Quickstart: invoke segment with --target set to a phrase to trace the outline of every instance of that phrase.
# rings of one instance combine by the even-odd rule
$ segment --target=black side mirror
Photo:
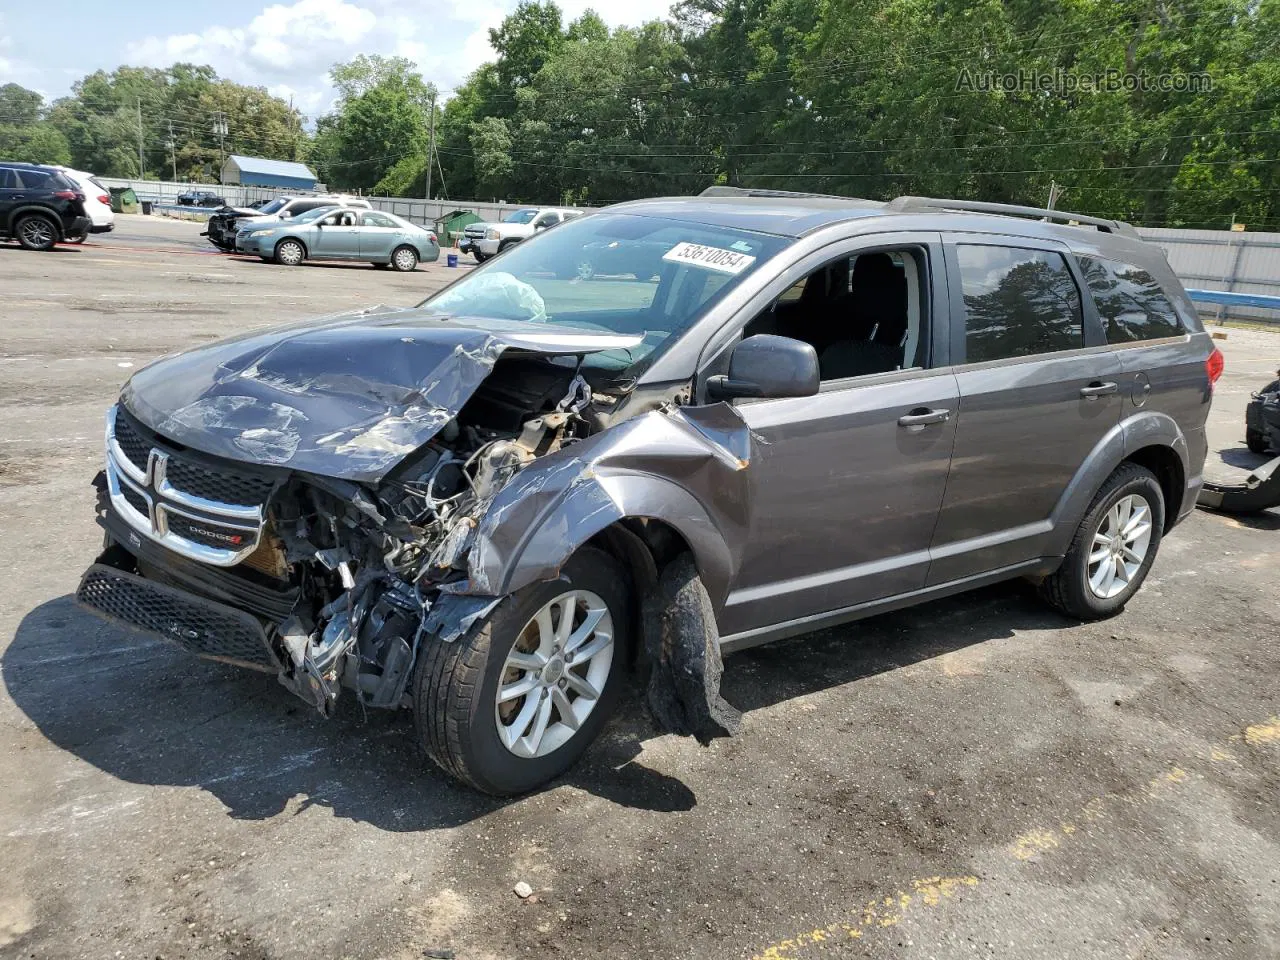
[[[787,337],[758,333],[739,342],[731,353],[728,376],[712,376],[707,383],[708,394],[712,399],[805,397],[817,394],[821,385],[817,355],[813,345]]]

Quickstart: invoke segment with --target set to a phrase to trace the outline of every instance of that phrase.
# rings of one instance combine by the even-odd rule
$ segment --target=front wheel
[[[1156,556],[1162,536],[1165,514],[1164,496],[1155,475],[1135,463],[1124,463],[1106,479],[1080,524],[1060,568],[1041,583],[1041,595],[1050,605],[1070,616],[1087,621],[1105,618],[1120,612],[1143,583]]]
[[[609,554],[586,546],[565,563],[558,580],[534,584],[505,599],[487,620],[452,643],[426,638],[414,689],[415,729],[428,755],[449,774],[478,790],[497,795],[519,794],[534,789],[569,769],[599,733],[616,702],[630,637],[633,604],[626,572]]]
[[[288,266],[295,266],[301,263],[305,257],[305,250],[300,242],[287,238],[276,245],[274,258],[277,263]]]
[[[473,254],[475,260],[478,265],[484,262],[488,259],[487,255],[476,249]]]
[[[408,246],[401,246],[392,252],[391,264],[397,272],[411,272],[416,269],[419,259],[415,250]]]

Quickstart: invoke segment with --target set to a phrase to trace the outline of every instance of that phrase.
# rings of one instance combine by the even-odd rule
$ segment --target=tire
[[[1260,431],[1247,428],[1245,437],[1247,448],[1252,452],[1256,454],[1265,454],[1268,448],[1267,440],[1265,434]]]
[[[1162,536],[1166,510],[1162,490],[1155,476],[1145,468],[1133,463],[1122,463],[1103,483],[1082,520],[1060,567],[1040,584],[1041,595],[1052,607],[1067,615],[1083,621],[1104,619],[1120,612],[1141,586],[1157,554]],[[1119,538],[1121,545],[1131,548],[1114,560],[1102,554],[1108,547],[1100,538],[1114,539],[1108,536],[1115,528],[1118,520],[1122,531],[1131,531]],[[1142,529],[1140,524],[1131,528],[1140,503],[1147,508],[1146,546],[1140,546],[1141,536],[1134,537],[1133,531]],[[1108,563],[1116,571],[1114,579],[1108,580],[1105,575]],[[1130,511],[1118,507],[1123,501],[1129,501]],[[1101,579],[1102,591],[1093,584],[1096,579]],[[1124,559],[1135,554],[1141,558],[1136,561]]]
[[[84,232],[76,235],[66,236],[63,241],[64,243],[73,244],[82,244],[88,237],[88,233]]]
[[[503,601],[492,615],[452,643],[426,640],[414,685],[413,706],[417,738],[430,758],[448,774],[481,792],[509,796],[537,788],[568,770],[595,739],[616,704],[628,654],[634,610],[629,578],[619,563],[601,550],[584,546],[563,566],[559,580],[529,585]],[[591,609],[607,608],[606,628],[612,620],[610,659],[604,664],[604,649],[578,665],[567,665],[553,653],[541,673],[524,672],[506,662],[518,641],[524,650],[544,645],[536,616],[546,608],[553,607],[567,595],[574,595],[575,625]],[[567,682],[568,672],[586,671],[598,697],[584,697]],[[529,693],[498,704],[499,683],[514,688],[529,681],[533,686]],[[585,703],[576,731],[561,721],[560,703],[575,708]],[[586,636],[581,649],[595,645],[608,630]],[[537,732],[543,711],[556,720],[544,722],[542,735]],[[559,616],[552,611],[545,623],[559,624]],[[530,712],[525,728],[519,726],[527,708]],[[534,648],[525,659],[540,656]],[[544,752],[530,754],[531,745]],[[505,741],[516,737],[512,748]]]
[[[475,250],[473,254],[475,260],[477,264],[481,264],[485,262],[489,257],[478,250]]]
[[[419,259],[417,252],[411,246],[403,245],[394,250],[391,255],[391,266],[398,272],[413,272],[418,267]]]
[[[22,217],[14,224],[13,233],[23,248],[35,251],[47,251],[53,248],[58,239],[60,230],[57,224],[49,217],[39,214],[30,214]]]
[[[514,245],[518,241],[508,240],[504,240],[500,242],[497,254],[500,254]]]
[[[274,259],[276,263],[288,266],[298,266],[306,257],[306,252],[301,242],[290,238],[286,238],[277,244],[274,251]]]

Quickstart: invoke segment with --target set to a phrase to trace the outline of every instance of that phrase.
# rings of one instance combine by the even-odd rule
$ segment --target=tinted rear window
[[[0,189],[18,189],[20,186],[15,172],[8,168],[0,168]]]
[[[31,169],[24,169],[17,172],[23,188],[35,190],[50,189],[61,189],[63,185],[59,182],[62,178],[50,172]]]
[[[966,314],[966,361],[972,363],[1048,353],[1079,348],[1084,346],[1081,297],[1063,257],[1056,252],[1000,246],[961,244],[956,247]]]
[[[1099,258],[1079,256],[1078,260],[1106,332],[1108,343],[1125,343],[1182,335],[1184,329],[1172,304],[1158,283],[1148,272],[1131,264]]]

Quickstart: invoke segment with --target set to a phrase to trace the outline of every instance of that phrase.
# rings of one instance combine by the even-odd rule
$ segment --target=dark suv
[[[600,729],[637,652],[648,673],[646,703],[660,727],[704,739],[735,730],[740,717],[718,694],[722,654],[1011,578],[1031,578],[1051,605],[1075,619],[1116,614],[1144,581],[1163,538],[1195,505],[1206,453],[1205,423],[1222,360],[1161,253],[1125,223],[1045,210],[909,197],[887,202],[714,188],[704,196],[626,202],[530,238],[413,308],[374,308],[200,346],[134,373],[108,417],[106,468],[96,479],[108,548],[84,576],[77,597],[92,610],[175,641],[195,654],[268,671],[327,716],[344,695],[366,707],[413,708],[420,744],[449,773],[486,792],[526,791],[567,769]]]
[[[0,162],[0,238],[15,239],[24,247],[31,250],[48,250],[67,237],[77,237],[89,232],[92,223],[85,213],[85,196],[78,186],[58,170],[51,167],[22,163]]]

